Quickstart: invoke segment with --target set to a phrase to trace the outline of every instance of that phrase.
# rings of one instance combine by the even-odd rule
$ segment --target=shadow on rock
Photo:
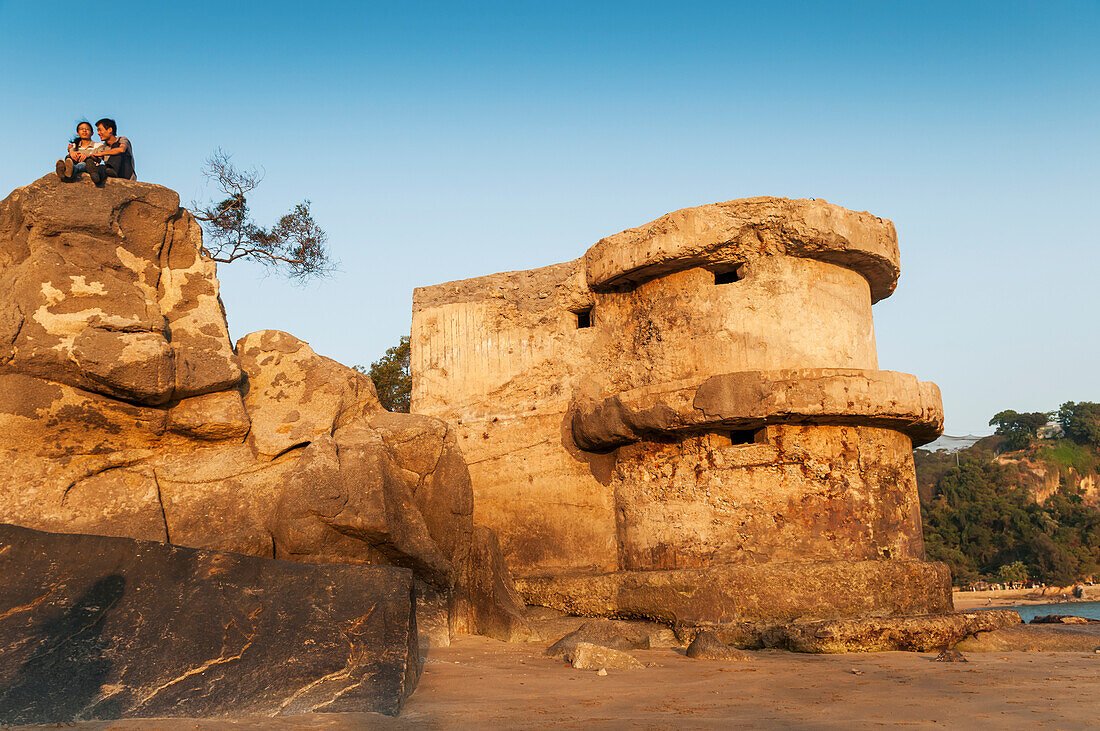
[[[37,630],[35,639],[39,644],[37,651],[21,665],[10,685],[0,691],[0,724],[29,724],[55,722],[59,718],[77,719],[102,692],[102,687],[112,670],[112,663],[105,653],[110,642],[101,636],[105,617],[124,595],[126,582],[122,575],[112,574],[100,579],[63,614],[46,622]],[[97,714],[110,711],[102,705],[111,703],[106,698],[97,710]]]

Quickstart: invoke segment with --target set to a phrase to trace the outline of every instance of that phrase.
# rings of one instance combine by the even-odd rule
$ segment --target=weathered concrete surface
[[[839,653],[901,650],[905,651],[930,652],[954,646],[962,639],[978,632],[986,632],[1021,624],[1019,615],[1013,610],[986,610],[976,612],[888,618],[870,618],[793,623],[783,628],[777,645],[796,652],[823,653]]]
[[[609,669],[622,670],[642,669],[646,667],[630,654],[617,650],[585,642],[580,642],[564,654],[565,659],[573,668],[587,670],[605,670]]]
[[[846,617],[939,614],[951,611],[950,576],[945,566],[933,562],[895,561],[849,561],[721,565],[679,570],[621,571],[598,575],[582,574],[517,578],[517,587],[527,602],[585,616],[647,619],[675,626],[746,621],[791,621],[807,619],[837,619]],[[811,606],[805,598],[814,598]]]
[[[753,371],[712,376],[700,384],[664,392],[648,387],[617,394],[598,403],[583,398],[573,404],[572,433],[576,445],[588,451],[608,451],[623,445],[668,434],[705,429],[758,429],[770,424],[793,423],[848,424],[892,428],[909,436],[917,447],[941,434],[944,420],[939,389],[908,374],[885,371],[865,371],[854,369],[807,369],[791,371]]]
[[[411,572],[390,567],[318,566],[175,547],[157,543],[99,536],[46,533],[0,524],[0,702],[0,724],[61,723],[83,720],[154,717],[233,717],[328,712],[373,711],[396,714],[415,687],[420,674]]]
[[[496,531],[511,572],[532,582],[553,579],[600,582],[616,572],[711,568],[721,571],[804,562],[924,560],[912,448],[939,435],[944,420],[938,387],[905,374],[878,371],[871,304],[892,292],[899,274],[896,233],[891,222],[817,201],[758,198],[687,209],[602,240],[576,261],[421,288],[414,293],[412,345],[413,408],[452,423],[470,467],[475,502],[474,521]],[[907,582],[885,605],[905,604],[904,594],[922,595],[913,605],[951,609],[939,583]],[[638,574],[638,593],[663,594],[658,573]],[[814,612],[820,597],[800,592],[791,601],[797,615]],[[759,608],[760,616],[791,611],[786,600]],[[873,603],[850,611],[874,613]]]
[[[731,444],[729,436],[719,433],[694,434],[672,441],[644,441],[619,448],[610,477],[615,499],[620,568],[626,569],[666,569],[788,561],[871,561],[879,559],[924,559],[923,537],[909,439],[897,431],[870,427],[778,425],[759,434],[765,443]]]
[[[121,536],[298,561],[404,566],[416,572],[426,611],[443,612],[442,628],[431,633],[436,644],[475,625],[501,624],[515,608],[504,589],[481,595],[467,588],[473,546],[472,497],[469,475],[454,429],[435,418],[385,412],[368,377],[314,352],[307,343],[278,330],[253,333],[232,346],[218,292],[215,263],[203,252],[200,229],[171,190],[145,183],[111,180],[101,189],[85,181],[63,185],[52,175],[15,191],[0,204],[0,521],[47,530]],[[503,566],[490,560],[477,568],[486,587],[508,580],[491,574]]]
[[[683,209],[667,214],[639,228],[629,229],[600,240],[584,255],[588,282],[594,289],[630,286],[665,273],[695,266],[750,262],[761,257],[781,255],[812,258],[842,265],[861,273],[871,284],[874,302],[892,294],[900,273],[897,237],[893,224],[866,212],[854,212],[821,200],[756,197]]]

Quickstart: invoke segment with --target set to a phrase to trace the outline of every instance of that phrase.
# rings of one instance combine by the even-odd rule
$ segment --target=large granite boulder
[[[494,624],[519,613],[516,596],[484,578],[486,572],[505,581],[491,551],[475,549],[469,473],[452,429],[439,419],[384,411],[369,377],[314,352],[308,344],[286,333],[263,330],[231,344],[213,262],[202,249],[201,230],[173,192],[157,185],[112,179],[101,189],[86,182],[63,184],[51,175],[15,191],[0,204],[0,521],[44,530],[120,536],[311,563],[393,565],[411,569],[422,590],[421,607],[443,620],[425,623],[434,642],[447,642],[451,633]]]
[[[58,723],[117,718],[274,716],[312,712],[371,711],[395,715],[415,687],[420,674],[411,571],[389,567],[317,566],[100,536],[47,533],[0,524],[0,692],[0,724]]]

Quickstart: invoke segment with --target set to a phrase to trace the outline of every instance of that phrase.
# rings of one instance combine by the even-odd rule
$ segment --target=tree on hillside
[[[411,384],[410,361],[411,349],[409,336],[403,336],[397,345],[389,348],[381,359],[372,363],[369,369],[365,369],[361,366],[356,366],[356,370],[368,374],[374,382],[382,406],[392,412],[409,412],[411,401]]]
[[[1060,408],[1057,415],[1058,420],[1066,437],[1080,444],[1085,444],[1100,448],[1100,404],[1092,402],[1065,402]]]
[[[262,182],[263,173],[255,168],[240,170],[233,165],[229,154],[218,148],[206,162],[202,170],[204,177],[214,182],[220,191],[221,201],[192,202],[190,211],[204,228],[204,251],[216,261],[226,264],[244,258],[256,262],[298,281],[329,274],[334,268],[327,249],[327,235],[311,216],[309,200],[301,202],[269,228],[258,225],[253,219],[248,204],[248,196]]]
[[[1042,412],[1019,413],[1012,410],[1005,410],[995,415],[989,422],[990,427],[996,425],[995,433],[1006,437],[1005,448],[1010,451],[1022,449],[1028,446],[1036,436],[1038,429],[1046,425],[1050,418],[1050,414]]]
[[[998,569],[998,577],[1003,583],[1026,582],[1029,577],[1027,566],[1021,561],[1015,561],[1011,563],[1003,565]]]

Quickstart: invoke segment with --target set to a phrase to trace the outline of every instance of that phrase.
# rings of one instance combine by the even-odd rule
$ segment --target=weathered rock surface
[[[101,189],[84,182],[64,184],[49,176],[14,192],[0,204],[0,521],[46,530],[114,535],[297,561],[405,566],[422,585],[423,605],[447,617],[437,641],[470,627],[501,625],[516,606],[482,536],[479,593],[467,589],[474,546],[472,494],[467,466],[452,428],[435,418],[385,412],[368,377],[314,352],[307,343],[278,330],[254,333],[231,345],[213,262],[203,253],[200,229],[171,190],[141,182],[111,180]]]
[[[395,715],[415,687],[420,673],[413,605],[413,577],[407,570],[387,567],[318,566],[169,546],[161,543],[97,536],[47,533],[0,524],[0,694],[0,724],[61,723],[84,720],[154,717],[223,717],[296,714],[309,712],[374,711]]]
[[[22,373],[140,404],[155,405],[227,388],[238,383],[242,374],[230,344],[219,297],[214,262],[200,255],[201,231],[191,215],[180,208],[177,194],[163,187],[121,180],[98,190],[87,184],[64,185],[48,176],[13,192],[0,206],[0,373]]]
[[[1100,625],[1038,625],[1023,624],[979,632],[974,636],[965,638],[955,645],[956,649],[966,652],[1007,652],[1014,651],[1037,652],[1083,652],[1092,653],[1100,649]]]
[[[1056,614],[1054,615],[1048,615],[1036,616],[1030,620],[1030,624],[1100,624],[1100,620],[1071,615],[1062,615]]]
[[[616,650],[650,649],[650,638],[648,633],[630,625],[605,619],[588,620],[574,631],[556,641],[547,649],[546,654],[553,657],[563,656],[572,652],[581,642]]]
[[[585,642],[576,643],[574,648],[564,655],[566,660],[573,668],[588,670],[619,670],[644,669],[644,665],[631,655],[621,651]]]
[[[695,659],[716,660],[747,661],[751,659],[747,654],[728,645],[721,640],[716,633],[709,630],[699,631],[686,650],[686,656]]]
[[[512,576],[502,557],[497,537],[493,531],[479,526],[474,529],[469,566],[470,570],[462,599],[470,603],[470,608],[465,614],[470,617],[471,626],[463,628],[467,631],[505,641],[525,641],[531,637],[532,630],[525,615],[525,604],[514,585]]]

